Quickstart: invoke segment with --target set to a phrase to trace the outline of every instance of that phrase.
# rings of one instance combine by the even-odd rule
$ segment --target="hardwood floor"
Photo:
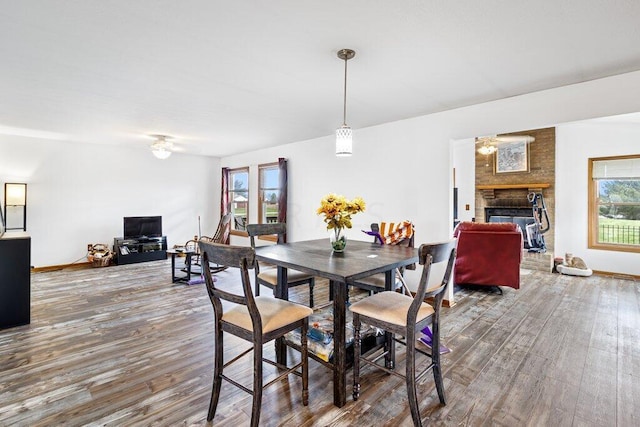
[[[75,425],[204,425],[211,391],[213,355],[212,309],[203,285],[171,284],[169,260],[104,268],[32,274],[32,324],[0,331],[0,425],[28,426]],[[580,278],[540,272],[524,274],[520,291],[504,288],[504,295],[466,288],[456,293],[457,306],[444,309],[443,338],[452,351],[443,357],[447,406],[439,406],[431,374],[421,380],[418,391],[423,421],[432,425],[562,425],[627,426],[640,425],[640,285],[634,281],[601,277]],[[264,391],[261,426],[289,426],[412,425],[403,381],[367,367],[362,370],[362,395],[339,409],[332,405],[332,381],[329,370],[311,359],[309,407],[302,407],[299,378],[293,376]],[[251,408],[251,397],[225,382],[213,425],[248,425]],[[253,375],[250,356],[228,373],[250,386]],[[247,344],[227,334],[224,344],[232,355]],[[291,298],[305,304],[309,295],[306,286],[290,289]],[[327,301],[327,284],[320,279],[315,290],[317,304]],[[397,369],[404,369],[404,350],[398,349]],[[265,345],[266,356],[273,357],[273,344]],[[220,280],[228,281],[231,273],[220,273]],[[273,378],[275,373],[265,364],[265,371]],[[290,360],[298,355],[291,350]]]

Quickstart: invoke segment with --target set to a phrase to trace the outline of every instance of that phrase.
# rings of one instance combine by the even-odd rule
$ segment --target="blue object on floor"
[[[190,279],[187,283],[188,285],[192,285],[201,284],[205,282],[205,280],[201,275],[200,277],[192,279]],[[215,277],[214,280],[215,282]]]

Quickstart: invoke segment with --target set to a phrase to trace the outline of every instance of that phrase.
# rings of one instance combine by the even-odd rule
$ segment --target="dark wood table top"
[[[173,249],[168,249],[167,248],[166,253],[171,254],[195,254],[196,252],[195,250],[187,249],[181,249],[171,248]]]
[[[256,257],[261,261],[276,263],[281,266],[328,278],[335,281],[348,283],[361,278],[418,262],[418,253],[416,248],[384,245],[354,240],[349,240],[344,253],[334,253],[328,239],[313,240],[266,246],[256,248]]]

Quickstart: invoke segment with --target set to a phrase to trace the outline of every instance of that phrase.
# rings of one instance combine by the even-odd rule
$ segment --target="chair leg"
[[[386,354],[385,357],[385,367],[392,370],[395,369],[395,335],[390,332],[385,332],[385,344],[384,346]]]
[[[251,427],[258,427],[260,416],[263,387],[263,383],[262,362],[263,354],[262,337],[256,339],[254,343],[254,371],[253,396],[251,422]]]
[[[255,296],[260,296],[260,284],[257,279],[255,282]]]
[[[408,330],[406,338],[406,380],[408,401],[414,426],[421,426],[422,424],[417,398],[417,394],[415,378],[415,333]]]
[[[309,396],[308,387],[308,347],[307,342],[308,322],[308,318],[306,318],[303,323],[301,330],[301,341],[302,375],[302,397],[303,405],[306,406],[308,405]]]
[[[359,380],[360,370],[361,339],[361,324],[359,314],[353,312],[354,340],[354,351],[353,374],[353,400],[356,401],[358,400],[360,393],[360,384]]]
[[[309,284],[309,288],[310,300],[309,307],[313,308],[314,306],[314,295],[313,295],[315,283],[315,279],[313,278],[311,278]]]
[[[215,415],[220,394],[222,380],[223,362],[223,333],[221,327],[216,327],[214,349],[214,370],[212,392],[208,414],[207,421],[212,421]]]
[[[432,352],[431,350],[432,358],[434,379],[439,399],[442,405],[446,405],[446,399],[444,386],[443,382],[441,366],[440,361],[440,353],[439,348],[440,344],[439,327],[439,321],[434,321],[432,325]]]

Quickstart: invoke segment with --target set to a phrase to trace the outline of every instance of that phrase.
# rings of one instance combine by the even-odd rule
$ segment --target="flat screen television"
[[[145,237],[162,237],[162,216],[142,216],[140,217],[124,217],[124,238],[129,239]]]

